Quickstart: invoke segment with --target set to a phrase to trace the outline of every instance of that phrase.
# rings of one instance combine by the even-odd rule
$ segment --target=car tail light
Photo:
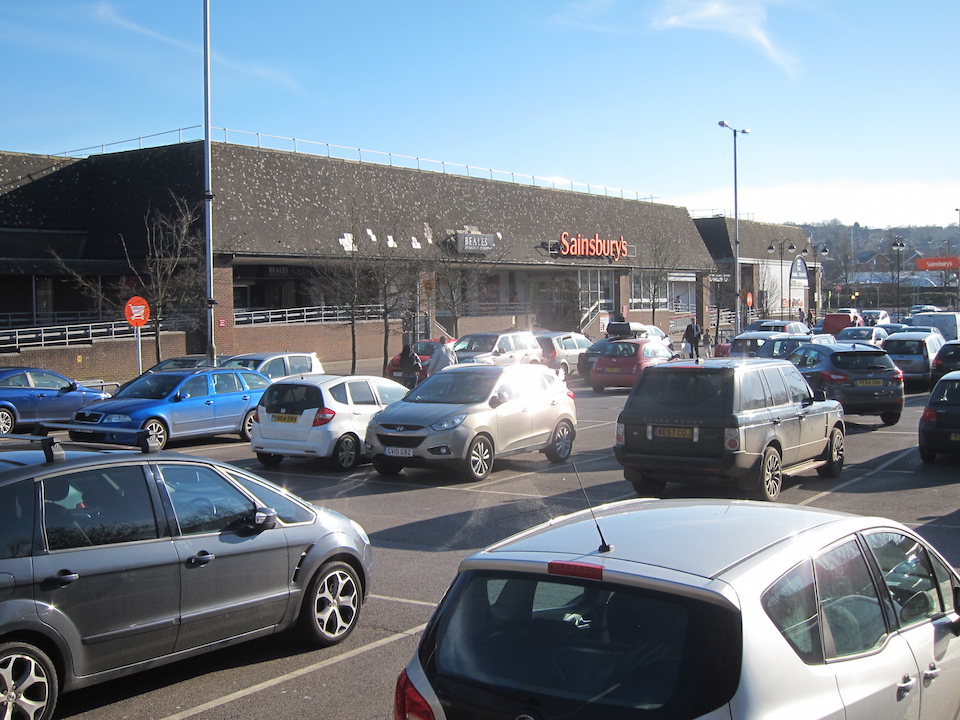
[[[322,426],[332,421],[336,414],[332,409],[322,408],[317,411],[312,424],[313,427]]]
[[[932,423],[936,422],[936,412],[933,408],[929,407],[925,407],[921,415],[920,422],[925,422]]]
[[[556,357],[556,349],[552,348],[548,350],[545,350],[543,354],[545,359],[551,359]]]
[[[893,380],[898,381],[902,381],[904,377],[903,371],[899,368],[895,368],[895,372],[892,377]]]
[[[399,676],[396,683],[394,705],[394,720],[435,720],[435,716],[428,704],[410,681],[405,670]]]
[[[935,358],[932,363],[932,368],[936,370],[939,370],[943,365],[943,361],[939,358]]]
[[[740,433],[738,428],[734,427],[735,428],[725,428],[724,433],[724,447],[730,451],[740,451]]]
[[[568,389],[566,393],[567,395],[571,400],[575,399],[575,395],[573,390],[569,389]]]
[[[255,423],[259,423],[259,405],[254,411],[253,418],[253,422]]]
[[[824,381],[834,383],[841,383],[849,380],[849,376],[843,373],[836,372],[827,370],[823,372],[822,376],[823,376]]]

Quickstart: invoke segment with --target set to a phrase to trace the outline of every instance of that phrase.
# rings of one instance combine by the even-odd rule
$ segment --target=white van
[[[946,340],[956,340],[960,335],[960,312],[921,312],[912,316],[911,324],[918,326],[930,326],[938,328]]]

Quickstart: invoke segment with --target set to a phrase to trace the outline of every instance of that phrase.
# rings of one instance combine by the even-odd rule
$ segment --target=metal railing
[[[500,181],[537,187],[600,195],[640,201],[654,201],[655,195],[601,185],[573,181],[564,178],[539,176],[420,157],[247,131],[215,127],[210,129],[221,135],[224,143],[293,152],[359,162]],[[79,157],[133,149],[140,149],[203,139],[202,126],[197,125],[150,135],[58,153],[60,157]]]
[[[278,309],[259,309],[236,311],[234,315],[234,321],[236,326],[245,326],[257,324],[287,324],[317,322],[323,323],[349,322],[354,318],[362,321],[383,319],[384,305],[364,305],[355,307],[351,310],[351,306],[318,306],[298,308]]]
[[[97,323],[28,328],[20,328],[0,330],[0,350],[42,346],[57,346],[83,344],[91,344],[94,340],[132,337],[135,329],[125,322],[105,322]]]

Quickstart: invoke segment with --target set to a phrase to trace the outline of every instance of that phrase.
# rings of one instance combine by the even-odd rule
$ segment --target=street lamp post
[[[737,164],[737,134],[749,134],[750,129],[736,129],[732,127],[725,121],[719,121],[718,125],[731,130],[733,134],[733,155],[734,189],[735,232],[734,255],[734,284],[735,302],[734,335],[739,334],[741,329],[741,305],[740,258],[739,220],[738,203]]]
[[[786,239],[775,240],[779,247],[780,286],[781,306],[781,320],[786,319],[784,315],[784,307],[791,307],[791,295],[789,286],[786,287],[786,294],[784,294],[785,285],[784,280],[784,271],[783,262]],[[791,242],[789,246],[785,249],[791,254],[795,253],[797,249],[795,245]],[[777,250],[772,242],[767,249],[767,253],[772,253]]]
[[[895,236],[894,242],[891,248],[896,254],[897,258],[896,279],[896,304],[898,317],[897,321],[902,322],[901,303],[900,295],[901,285],[902,258],[905,247],[901,236]]]

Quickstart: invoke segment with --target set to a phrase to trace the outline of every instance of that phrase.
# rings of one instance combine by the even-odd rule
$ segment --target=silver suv
[[[822,476],[838,477],[843,467],[845,426],[843,409],[836,400],[826,400],[824,391],[813,391],[797,368],[790,361],[722,358],[703,361],[672,362],[646,368],[634,386],[618,418],[614,453],[624,470],[624,476],[641,496],[660,495],[668,481],[729,483],[757,494],[761,499],[776,500],[782,488],[784,474],[815,467]]]
[[[533,333],[524,331],[510,331],[501,333],[475,333],[466,335],[457,340],[453,347],[459,363],[487,364],[492,365],[509,365],[525,363],[542,363],[545,356]]]
[[[454,468],[467,480],[482,480],[488,475],[496,457],[535,451],[543,452],[551,462],[563,462],[570,457],[576,430],[576,411],[573,394],[554,372],[543,366],[520,365],[501,367],[494,366],[454,365],[432,375],[403,398],[373,416],[367,428],[365,448],[377,472],[386,475],[398,474],[404,467],[433,468]]]

